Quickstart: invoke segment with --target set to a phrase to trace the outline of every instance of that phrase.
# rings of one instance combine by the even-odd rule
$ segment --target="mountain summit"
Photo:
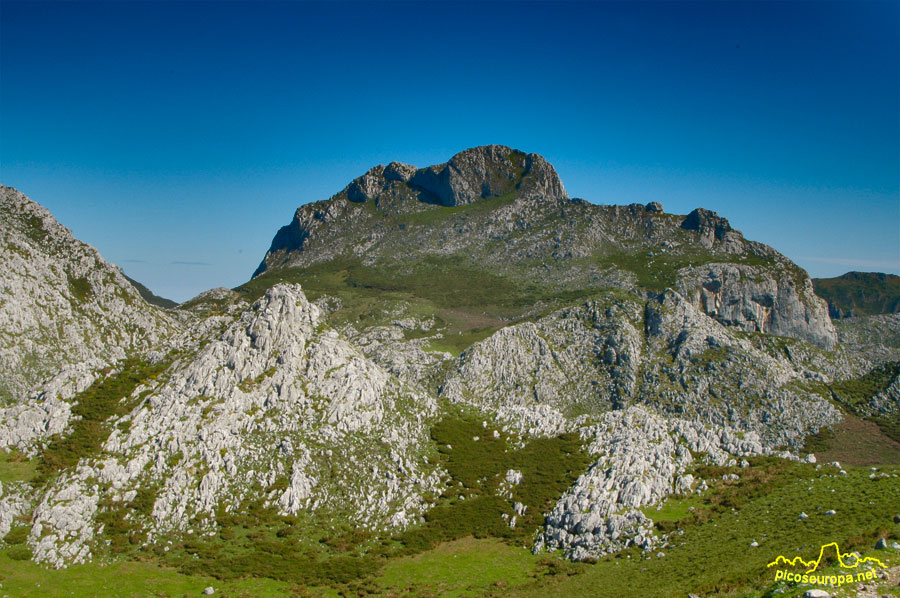
[[[540,156],[497,145],[466,149],[443,164],[419,169],[396,162],[369,170],[330,199],[300,206],[289,224],[279,230],[251,282],[242,289],[256,293],[280,280],[298,280],[303,272],[307,290],[313,273],[344,272],[342,284],[408,292],[418,297],[443,302],[445,307],[466,308],[466,302],[499,304],[510,309],[506,317],[515,319],[517,308],[555,302],[561,297],[586,297],[601,289],[617,288],[655,294],[673,288],[720,322],[747,330],[798,338],[829,348],[837,339],[824,302],[816,296],[807,273],[771,247],[745,239],[725,218],[702,207],[685,216],[666,214],[661,204],[610,206],[569,198],[553,167]],[[457,279],[472,292],[458,292],[431,284],[435,277]],[[504,290],[504,296],[484,297],[483,283]],[[334,276],[320,290],[334,292]]]

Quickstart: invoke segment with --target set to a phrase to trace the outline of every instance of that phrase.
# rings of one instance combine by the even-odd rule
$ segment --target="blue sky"
[[[699,205],[720,212],[749,238],[773,245],[816,276],[833,276],[849,270],[900,272],[900,10],[897,2],[533,3],[299,3],[37,3],[0,2],[0,182],[17,188],[48,208],[77,235],[159,294],[182,301],[212,286],[235,286],[249,278],[276,232],[302,203],[327,198],[373,165],[397,160],[422,166],[442,162],[464,148],[495,142],[542,154],[557,168],[570,194],[598,203],[662,202],[667,212],[686,213]]]

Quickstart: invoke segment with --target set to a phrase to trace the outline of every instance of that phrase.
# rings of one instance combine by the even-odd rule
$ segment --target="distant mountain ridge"
[[[149,304],[168,309],[173,308],[179,305],[178,302],[156,295],[147,287],[143,284],[133,279],[123,272],[122,271],[123,276],[135,287],[143,299]]]
[[[833,278],[814,278],[813,282],[816,293],[828,302],[830,316],[834,319],[865,315],[900,313],[900,276],[885,273],[852,271]]]

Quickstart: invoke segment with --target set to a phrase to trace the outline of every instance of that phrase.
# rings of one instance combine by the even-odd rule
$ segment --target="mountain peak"
[[[467,149],[454,155],[448,162],[421,168],[393,161],[387,166],[376,166],[350,183],[345,190],[350,201],[360,203],[376,199],[391,183],[403,183],[419,193],[419,198],[425,202],[451,207],[466,205],[482,200],[514,193],[520,196],[553,199],[568,199],[566,191],[554,168],[542,156],[499,145],[487,145]]]
[[[410,184],[433,194],[441,205],[458,206],[493,197],[497,197],[517,191],[520,196],[541,196],[549,199],[568,198],[565,190],[554,168],[540,154],[529,154],[501,145],[489,145],[467,149],[455,155],[446,163],[418,170],[410,180]]]

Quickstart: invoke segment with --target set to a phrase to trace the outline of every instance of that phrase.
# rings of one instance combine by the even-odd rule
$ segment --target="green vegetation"
[[[77,300],[82,303],[88,300],[92,294],[92,289],[89,281],[83,277],[76,277],[68,276],[68,280],[70,291]]]
[[[432,226],[443,223],[453,218],[468,219],[483,217],[495,210],[504,206],[511,205],[517,197],[517,192],[511,192],[500,196],[481,200],[473,203],[453,207],[441,206],[430,207],[420,211],[398,214],[395,218],[399,224],[410,226]]]
[[[891,383],[900,373],[900,362],[890,362],[877,367],[862,377],[834,383],[831,387],[833,397],[843,406],[851,412],[871,421],[877,424],[882,433],[900,443],[900,413],[889,416],[873,415],[867,407],[867,402],[875,395],[886,390]]]
[[[458,540],[444,543],[431,550],[412,556],[395,559],[387,563],[373,584],[378,590],[377,595],[463,597],[480,597],[491,591],[498,592],[509,587],[528,583],[541,574],[548,559],[544,557],[534,557],[520,548],[513,547],[496,539],[480,539],[466,537]]]
[[[851,314],[857,316],[900,312],[900,276],[878,273],[850,272],[838,277],[823,279],[812,279],[816,294],[828,302],[832,317],[846,317]]]
[[[455,334],[450,333],[440,339],[429,342],[429,350],[447,352],[457,357],[463,351],[475,343],[485,339],[495,332],[498,328],[491,326],[473,328],[465,331],[460,330]]]
[[[362,579],[374,573],[381,564],[386,548],[368,533],[345,524],[330,530],[304,512],[293,518],[279,515],[274,508],[265,506],[263,498],[246,501],[230,512],[220,509],[215,518],[216,535],[176,538],[168,551],[158,544],[151,549],[142,548],[135,554],[139,556],[150,550],[158,559],[188,576],[207,575],[223,581],[232,581],[244,578],[267,578],[301,586],[327,585],[337,587]],[[267,489],[256,488],[253,496],[262,497],[269,492],[286,487],[287,479],[282,477]]]
[[[215,534],[171,538],[146,547],[135,523],[150,514],[156,491],[144,490],[128,503],[102,502],[98,514],[111,555],[154,560],[177,569],[184,576],[208,576],[230,583],[242,578],[267,578],[291,584],[302,595],[300,588],[328,587],[344,597],[397,586],[396,575],[417,557],[434,563],[435,570],[451,566],[443,542],[458,541],[455,546],[472,546],[475,553],[455,552],[477,569],[477,552],[502,555],[506,569],[484,568],[475,579],[459,582],[462,571],[449,569],[435,575],[457,579],[452,583],[462,597],[474,586],[480,591],[496,582],[511,583],[502,577],[504,570],[513,571],[519,583],[548,569],[521,547],[529,546],[547,511],[590,461],[574,434],[551,439],[533,439],[520,447],[502,433],[497,436],[474,415],[455,410],[434,426],[432,437],[451,479],[444,493],[426,515],[424,523],[391,539],[350,526],[350,515],[337,512],[326,527],[319,516],[303,512],[288,518],[265,506],[263,496],[286,487],[287,477],[278,478],[269,488],[255,488],[250,495],[258,498],[246,501],[229,512],[221,508],[213,521],[192,521],[196,530],[214,522]],[[520,485],[509,487],[513,498],[496,496],[508,469],[520,469],[524,479]],[[511,529],[501,515],[513,516],[513,501],[523,502],[529,509]],[[432,587],[423,578],[411,584]]]
[[[885,390],[900,373],[900,362],[890,362],[880,365],[861,377],[835,382],[830,385],[812,381],[794,382],[791,386],[798,392],[816,394],[831,401],[845,413],[844,421],[830,429],[826,428],[807,438],[804,449],[810,452],[827,455],[829,459],[859,464],[890,463],[900,463],[900,417],[897,413],[886,415],[877,413],[869,404],[870,399]]]
[[[819,433],[808,438],[805,448],[810,452],[814,452],[819,460],[823,462],[837,461],[843,464],[859,465],[900,464],[900,443],[886,436],[874,421],[860,418],[850,413],[844,413],[842,421],[830,428],[823,428]]]
[[[822,545],[837,541],[842,551],[858,550],[869,556],[877,538],[900,539],[900,527],[892,523],[899,485],[895,477],[869,479],[870,469],[846,467],[849,475],[837,475],[836,470],[759,456],[747,469],[701,466],[695,472],[711,482],[711,489],[701,495],[669,499],[659,511],[648,507],[645,513],[656,521],[658,533],[668,535],[670,545],[646,555],[632,548],[589,565],[568,563],[552,555],[533,556],[520,545],[530,545],[530,535],[505,528],[513,537],[491,538],[489,529],[481,540],[461,531],[466,518],[482,510],[458,510],[459,539],[437,542],[425,550],[408,550],[402,533],[396,540],[379,538],[347,528],[319,541],[307,541],[308,522],[300,518],[283,518],[251,502],[217,517],[218,535],[214,539],[189,538],[168,551],[132,549],[137,560],[75,566],[64,570],[48,570],[26,561],[16,561],[21,543],[0,551],[0,570],[4,592],[19,596],[91,596],[138,597],[198,595],[204,586],[213,585],[218,596],[267,598],[273,596],[335,597],[540,596],[666,597],[687,595],[760,596],[774,585],[774,574],[765,566],[779,554],[814,558]],[[468,499],[441,498],[457,507],[488,497],[496,469],[531,460],[523,455],[516,458],[511,439],[503,437],[482,443],[507,455],[484,466],[475,462],[487,456],[480,449],[485,428],[473,418],[460,413],[437,428],[436,437],[458,442],[444,454],[459,477],[448,489],[448,496],[464,494]],[[727,472],[739,474],[738,481],[720,479]],[[877,473],[900,474],[900,468],[883,468]],[[477,430],[482,434],[477,442],[468,436]],[[879,550],[878,558],[897,558]],[[834,517],[823,514],[829,508],[838,511]],[[810,515],[805,521],[797,517],[801,511]],[[435,525],[433,518],[419,529]],[[524,469],[523,487],[530,474]]]
[[[33,214],[19,216],[24,226],[24,234],[31,240],[37,243],[41,243],[47,238],[47,232],[43,226],[43,220],[39,217]]]
[[[664,507],[659,522],[669,521],[669,546],[647,555],[631,550],[603,558],[577,575],[547,578],[537,583],[513,588],[507,595],[514,597],[579,596],[629,597],[682,596],[689,594],[739,596],[760,595],[773,585],[774,575],[765,565],[779,554],[802,555],[806,558],[815,557],[823,543],[838,542],[843,551],[858,550],[871,555],[877,537],[900,538],[900,529],[891,521],[900,485],[895,478],[869,479],[869,470],[850,468],[847,476],[837,476],[835,471],[816,471],[814,466],[768,458],[755,458],[750,468],[701,468],[700,474],[710,480],[719,479],[705,495],[678,500]],[[721,481],[721,474],[734,472],[742,478],[738,481]],[[836,517],[823,515],[827,509],[837,510]],[[808,520],[797,519],[800,512],[809,514]],[[694,507],[689,516],[684,516],[684,508]],[[900,471],[894,468],[883,471],[890,475]],[[650,508],[646,513],[652,518],[655,511]],[[760,547],[749,547],[754,540]]]
[[[341,300],[341,309],[329,317],[329,322],[335,326],[348,323],[359,326],[384,325],[395,319],[390,315],[400,303],[409,314],[421,318],[434,318],[444,337],[429,344],[432,350],[449,352],[455,355],[500,328],[523,318],[534,318],[556,307],[586,299],[598,291],[594,289],[562,291],[534,284],[523,284],[478,268],[465,257],[458,256],[428,256],[417,262],[367,265],[356,259],[338,259],[300,269],[278,270],[264,274],[235,289],[250,301],[257,299],[270,287],[280,282],[300,282],[307,297],[314,301],[326,294]],[[544,308],[535,310],[537,304]]]
[[[601,265],[609,265],[634,274],[638,286],[651,291],[660,292],[666,289],[675,287],[679,272],[682,268],[726,261],[735,261],[735,256],[720,256],[712,253],[697,251],[676,254],[664,253],[652,253],[644,249],[632,252],[597,252],[593,258],[594,263]],[[742,265],[770,268],[774,265],[771,260],[747,253],[738,262]]]
[[[858,410],[866,402],[875,395],[886,390],[891,383],[900,373],[900,362],[892,362],[878,366],[862,377],[836,382],[830,388],[841,403],[852,410]]]
[[[0,483],[7,484],[11,482],[30,482],[35,476],[37,472],[38,459],[30,459],[17,450],[13,449],[8,452],[0,451]]]
[[[466,259],[459,256],[429,256],[413,263],[398,263],[367,266],[358,260],[338,260],[316,264],[304,269],[292,269],[264,274],[235,289],[239,292],[247,294],[249,300],[254,300],[263,294],[267,288],[279,282],[300,282],[311,301],[324,294],[337,296],[355,303],[387,295],[398,299],[419,298],[427,300],[438,308],[508,306],[520,306],[528,303],[528,297],[523,297],[515,283],[502,277],[468,265]]]
[[[78,565],[58,570],[49,569],[31,562],[16,559],[15,548],[0,550],[0,579],[2,595],[30,598],[93,598],[100,596],[111,598],[180,598],[186,596],[201,596],[203,588],[214,585],[217,597],[283,598],[287,596],[299,596],[288,583],[263,578],[243,579],[224,581],[201,575],[187,576],[153,561],[122,561],[101,565],[97,563]]]
[[[99,379],[75,398],[76,403],[71,413],[79,418],[73,422],[70,434],[51,436],[48,447],[41,453],[37,476],[31,481],[38,485],[43,484],[59,471],[77,464],[79,459],[97,455],[111,431],[108,421],[111,417],[124,415],[131,411],[140,400],[130,396],[139,384],[150,382],[166,370],[170,362],[165,360],[155,364],[140,361],[134,358],[130,358],[121,363],[119,372]]]
[[[103,525],[103,535],[109,543],[109,549],[116,554],[124,551],[130,546],[136,546],[142,544],[146,539],[146,533],[142,531],[134,523],[138,517],[149,518],[156,499],[157,492],[155,488],[140,485],[134,498],[126,502],[114,502],[107,498],[102,499],[98,505],[97,522]]]
[[[441,542],[473,535],[477,538],[490,537],[504,538],[517,545],[529,545],[536,529],[543,524],[543,515],[591,462],[576,435],[569,434],[554,438],[531,439],[522,448],[515,448],[504,434],[494,435],[494,426],[485,427],[482,420],[463,411],[457,411],[447,416],[434,426],[431,433],[442,459],[442,464],[452,477],[441,502],[426,514],[424,525],[407,531],[398,538],[406,552],[416,552],[434,547]],[[520,485],[511,487],[513,499],[498,497],[498,489],[503,483],[505,473],[511,469],[519,470],[524,477]],[[528,508],[523,516],[518,516],[516,528],[510,528],[501,516],[514,517],[513,502],[521,502]]]

